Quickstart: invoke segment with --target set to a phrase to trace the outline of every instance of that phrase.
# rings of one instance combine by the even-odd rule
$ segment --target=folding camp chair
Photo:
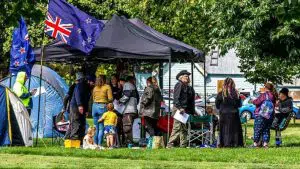
[[[62,145],[60,144],[64,143],[64,137],[69,127],[69,122],[64,122],[66,121],[62,120],[64,117],[63,113],[59,113],[58,115],[54,116],[53,117],[52,137],[52,144],[57,143],[58,145]]]
[[[204,144],[204,142],[209,142],[211,145],[214,141],[213,138],[213,126],[212,115],[206,115],[202,116],[190,116],[188,123],[188,136],[189,148],[191,145],[191,143],[197,141],[201,141],[201,144]],[[205,127],[205,124],[208,124],[209,128]],[[197,126],[201,123],[201,127]],[[208,137],[205,136],[209,135],[208,136]]]
[[[281,132],[285,130],[288,126],[290,122],[294,115],[293,113],[290,113],[287,117],[282,119],[281,123],[278,126],[278,128],[276,128],[274,123],[272,123],[271,129],[274,130],[275,130],[275,134],[276,146],[280,146],[282,143],[282,139]]]

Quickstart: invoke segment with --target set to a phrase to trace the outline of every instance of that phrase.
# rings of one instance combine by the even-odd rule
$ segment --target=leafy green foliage
[[[284,82],[290,82],[292,78],[299,74],[299,70],[300,38],[300,26],[295,23],[299,22],[299,15],[297,15],[299,6],[290,5],[281,0],[274,1],[274,0],[255,1],[249,0],[242,1],[234,0],[219,0],[214,3],[211,9],[212,12],[210,16],[212,26],[212,30],[210,33],[210,43],[219,47],[224,55],[229,49],[235,48],[241,60],[241,69],[245,74],[248,81],[256,83],[262,83],[268,81],[280,84]]]
[[[298,66],[300,62],[298,58],[300,54],[300,4],[299,0],[266,0],[262,1],[252,0],[179,0],[175,1],[167,0],[68,0],[68,2],[73,4],[80,9],[99,19],[110,19],[113,14],[125,15],[129,18],[140,18],[148,25],[161,32],[182,41],[206,52],[215,47],[220,48],[223,55],[230,49],[235,48],[241,61],[241,69],[248,81],[255,83],[261,83],[267,81],[272,81],[276,83],[290,82],[295,76],[299,75],[300,66]],[[43,22],[45,15],[47,4],[47,0],[33,0],[15,1],[9,0],[0,2],[0,50],[0,66],[1,70],[7,70],[12,31],[21,15],[26,19],[31,39],[31,44],[36,47],[49,42],[48,37],[43,38]],[[55,67],[59,70],[59,65]],[[147,70],[149,66],[144,66]]]

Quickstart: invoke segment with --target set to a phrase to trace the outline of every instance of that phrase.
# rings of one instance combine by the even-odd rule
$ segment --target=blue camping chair
[[[281,132],[285,130],[288,126],[292,118],[294,117],[294,113],[289,113],[289,114],[285,119],[284,117],[279,125],[278,123],[278,127],[275,127],[275,123],[273,121],[271,128],[273,130],[275,130],[275,134],[276,146],[280,146],[282,143],[282,139]]]

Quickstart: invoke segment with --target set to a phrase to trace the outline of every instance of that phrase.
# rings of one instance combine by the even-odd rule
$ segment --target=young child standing
[[[107,141],[107,147],[111,149],[112,149],[115,142],[116,128],[118,116],[117,115],[114,111],[114,105],[111,103],[110,102],[107,106],[107,109],[108,111],[104,113],[102,117],[97,121],[100,122],[104,122],[104,133],[106,137]]]

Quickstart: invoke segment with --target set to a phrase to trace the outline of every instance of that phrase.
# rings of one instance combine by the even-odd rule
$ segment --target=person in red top
[[[273,111],[271,118],[267,119],[258,114],[261,108],[261,105],[267,100],[267,96],[270,101],[275,105],[278,95],[276,89],[272,83],[266,83],[264,87],[265,88],[265,92],[260,94],[260,96],[256,99],[253,102],[253,103],[256,107],[256,109],[254,113],[255,114],[254,129],[254,140],[253,147],[257,147],[258,146],[262,136],[263,146],[263,147],[268,148],[268,144],[270,140],[270,129],[272,124],[274,113]]]

